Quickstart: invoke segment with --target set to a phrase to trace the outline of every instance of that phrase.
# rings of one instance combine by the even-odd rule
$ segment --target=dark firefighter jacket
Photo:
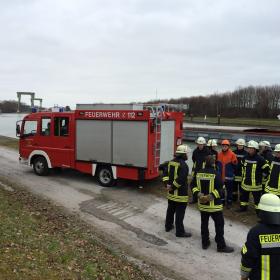
[[[198,199],[198,207],[200,211],[211,212],[221,211],[223,209],[223,205],[221,201],[221,197],[223,192],[223,185],[222,180],[220,175],[213,167],[211,168],[207,167],[197,172],[196,176],[193,180],[192,187],[192,191],[194,196],[197,197],[198,193],[201,193],[202,195],[206,195],[210,194],[214,199],[211,201],[205,204],[201,204]]]
[[[218,153],[219,152],[215,150],[210,147],[211,148],[207,148],[209,149],[209,154],[214,157],[215,161],[215,164],[214,169],[219,172],[220,175],[221,173],[221,171],[217,163]]]
[[[215,159],[216,162],[218,155],[218,151],[215,150],[211,148],[208,148],[209,152],[209,154],[213,156]]]
[[[244,277],[249,277],[250,280],[280,280],[280,226],[267,225],[263,223],[259,223],[251,229],[248,234],[246,243],[242,248],[241,253],[242,257],[241,262],[241,275]]]
[[[261,156],[257,154],[256,153],[253,157],[248,154],[242,161],[242,178],[241,187],[246,191],[262,191],[262,182],[263,174],[268,174],[269,172],[269,164],[266,163],[265,159]]]
[[[273,157],[272,150],[270,149],[266,149],[268,150],[264,150],[260,155],[265,159],[266,163],[270,165],[273,159]],[[263,185],[265,185],[268,179],[268,175],[267,177],[268,174],[264,174],[262,181]]]
[[[280,159],[275,157],[274,157],[270,165],[270,170],[268,179],[266,183],[265,190],[265,192],[274,194],[280,196]]]
[[[244,150],[246,149],[238,150],[237,148],[234,152],[236,155],[238,161],[237,166],[235,170],[235,174],[234,181],[241,182],[242,176],[242,167],[241,162],[246,155],[247,157],[248,153]]]
[[[264,150],[261,154],[262,157],[269,163],[273,160],[273,156],[272,151],[271,149],[266,149],[268,150]]]
[[[205,160],[206,156],[210,155],[210,151],[209,150],[205,145],[202,150],[199,150],[199,148],[196,148],[193,153],[192,157],[193,165],[192,172],[192,176],[195,176],[198,170],[199,170],[205,167]]]
[[[167,198],[170,200],[178,202],[184,202],[184,203],[188,202],[188,192],[187,183],[189,170],[187,165],[185,161],[181,158],[180,157],[176,157],[176,158],[169,162],[167,168],[165,168],[163,175],[163,182],[172,186],[172,190],[168,192]]]

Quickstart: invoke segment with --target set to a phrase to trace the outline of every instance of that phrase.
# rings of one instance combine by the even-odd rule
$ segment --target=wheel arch
[[[30,165],[32,165],[35,158],[39,156],[43,156],[46,160],[48,165],[48,168],[52,168],[52,165],[50,159],[48,155],[45,151],[39,150],[34,150],[34,152],[33,150],[29,156],[28,161],[29,166]]]
[[[103,167],[111,168],[111,169],[113,176],[114,179],[117,179],[117,166],[116,166],[109,164],[101,163],[97,164],[96,163],[92,164],[92,176],[95,176],[98,170]]]

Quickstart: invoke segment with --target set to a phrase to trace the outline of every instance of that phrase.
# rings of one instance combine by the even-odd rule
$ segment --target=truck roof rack
[[[116,104],[94,103],[88,104],[82,103],[80,104],[76,104],[76,109],[79,110],[159,110],[164,112],[169,111],[180,111],[187,110],[189,106],[187,105],[189,104],[181,104],[159,103],[143,103],[120,104]]]

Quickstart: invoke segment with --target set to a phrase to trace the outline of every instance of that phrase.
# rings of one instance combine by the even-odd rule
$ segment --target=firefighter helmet
[[[189,151],[189,149],[187,145],[179,145],[177,148],[175,153],[178,154],[187,154]]]
[[[229,147],[230,144],[229,140],[226,139],[222,141],[221,145],[228,145]]]
[[[280,225],[280,198],[276,195],[271,193],[267,193],[267,194],[262,195],[257,209],[258,211],[258,215],[262,222],[268,224]]]
[[[280,152],[280,144],[276,144],[278,145],[275,145],[274,152]]]
[[[207,143],[207,146],[212,147],[216,147],[217,145],[217,141],[214,139],[209,139]]]
[[[262,146],[267,147],[271,147],[270,142],[268,141],[262,141],[259,143],[259,147]]]
[[[205,145],[206,143],[206,141],[204,137],[198,137],[196,141],[197,144],[200,144]]]
[[[241,146],[245,146],[246,144],[245,140],[241,138],[239,139],[235,142],[237,146],[238,145]]]
[[[257,150],[259,149],[259,146],[257,142],[253,140],[250,140],[247,145],[248,148],[253,148]]]

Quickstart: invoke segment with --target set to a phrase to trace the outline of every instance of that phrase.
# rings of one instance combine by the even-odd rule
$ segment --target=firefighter
[[[197,171],[201,169],[205,166],[205,160],[206,156],[210,155],[210,151],[209,150],[206,146],[206,141],[204,137],[198,137],[196,141],[197,145],[197,147],[194,151],[192,157],[193,164],[192,173],[192,178],[195,178]],[[193,197],[193,200],[189,203],[195,203],[197,202]],[[193,183],[193,180],[192,181]]]
[[[198,207],[200,211],[201,215],[201,227],[202,247],[205,251],[210,245],[209,232],[208,223],[209,225],[209,216],[214,220],[215,228],[216,233],[215,240],[217,244],[217,252],[231,253],[235,250],[231,247],[227,246],[224,239],[224,228],[223,205],[221,200],[221,196],[223,191],[223,183],[220,174],[214,169],[215,161],[214,156],[208,155],[206,159],[205,167],[198,171],[194,181],[192,191],[194,196],[198,198]]]
[[[269,165],[270,165],[273,159],[273,156],[271,146],[269,141],[261,141],[259,144],[259,153],[266,161]],[[268,178],[267,176],[263,176],[262,184],[263,188],[263,194],[264,192],[265,186]]]
[[[264,157],[265,160],[267,160],[267,162],[271,162],[273,160],[273,156],[271,146],[269,141],[261,141],[259,144],[259,154]]]
[[[269,166],[266,162],[263,157],[258,154],[258,144],[255,140],[250,140],[247,145],[247,149],[248,155],[243,158],[242,163],[242,172],[241,191],[240,204],[240,208],[237,212],[243,212],[247,211],[247,208],[249,204],[249,195],[251,191],[254,199],[255,206],[256,208],[261,198],[262,192],[262,180],[263,174],[269,174]]]
[[[280,144],[277,144],[275,147],[274,151],[275,155],[270,165],[270,170],[269,174],[268,179],[265,186],[265,192],[274,194],[280,197]]]
[[[207,146],[209,150],[210,154],[211,155],[215,158],[215,162],[217,159],[218,153],[216,149],[216,148],[218,145],[217,146],[217,141],[214,139],[209,139],[207,143]]]
[[[206,141],[204,137],[198,137],[196,141],[197,145],[197,147],[194,151],[192,157],[193,164],[192,177],[193,175],[194,177],[198,170],[205,166],[205,159],[207,155],[210,155],[210,151],[209,150],[206,146]]]
[[[238,193],[240,192],[241,184],[242,173],[241,162],[244,157],[248,154],[245,148],[246,143],[244,139],[240,138],[235,143],[237,147],[236,148],[233,152],[235,153],[237,158],[238,162],[237,166],[235,170],[233,186],[233,201],[237,201],[238,199]]]
[[[165,168],[163,175],[163,181],[165,185],[168,192],[167,196],[168,200],[168,206],[166,214],[165,229],[167,233],[174,228],[174,216],[175,214],[176,236],[179,237],[191,237],[191,233],[185,231],[183,222],[187,205],[188,199],[188,192],[187,183],[189,171],[188,167],[185,161],[187,160],[187,153],[189,149],[187,145],[181,145],[177,147],[175,154],[175,158],[169,162],[167,168]]]
[[[222,179],[224,183],[226,191],[226,204],[228,209],[230,209],[232,205],[233,189],[234,173],[238,163],[236,155],[234,154],[230,148],[230,144],[229,140],[225,139],[226,140],[223,140],[221,144],[222,146],[222,150],[218,154],[217,164],[220,170],[222,175]]]
[[[255,280],[278,280],[280,273],[280,198],[273,194],[263,194],[258,205],[258,215],[261,221],[249,231],[246,242],[242,248],[241,255],[242,256],[240,269],[241,273],[241,280],[248,280],[246,279]]]

